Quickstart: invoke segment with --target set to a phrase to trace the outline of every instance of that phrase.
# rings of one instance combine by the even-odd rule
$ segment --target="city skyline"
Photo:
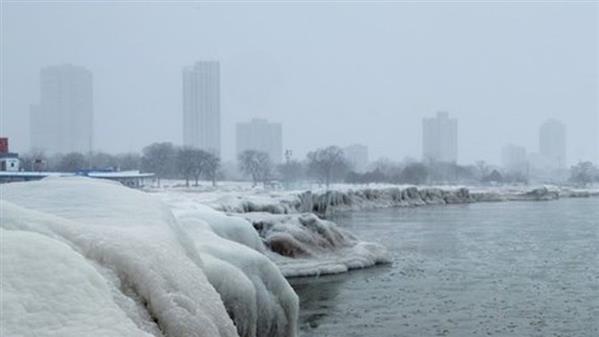
[[[212,6],[65,6],[55,5],[23,6],[13,2],[3,6],[2,93],[2,134],[11,137],[14,150],[23,152],[29,149],[29,104],[39,100],[37,92],[39,69],[49,64],[71,63],[81,65],[94,72],[95,150],[113,152],[136,151],[155,140],[181,143],[182,128],[181,68],[198,60],[218,59],[222,67],[221,78],[222,155],[226,160],[235,158],[235,123],[258,117],[294,126],[286,130],[285,145],[299,157],[320,145],[361,143],[368,145],[371,158],[385,156],[397,161],[406,157],[421,158],[421,118],[444,109],[460,120],[460,163],[470,163],[479,159],[492,163],[500,162],[501,147],[507,143],[519,144],[531,150],[536,148],[538,123],[551,117],[563,121],[570,131],[568,142],[568,163],[598,158],[598,114],[597,13],[585,5],[561,6],[481,5],[469,5],[467,10],[438,6],[389,4],[364,7],[344,6],[333,8],[318,5],[253,7]],[[302,20],[310,16],[310,26]],[[156,17],[164,24],[154,25]],[[337,26],[328,25],[333,18]],[[120,50],[106,54],[103,50]],[[556,19],[566,24],[555,25]]]
[[[216,60],[210,61],[197,61],[191,66],[183,67],[183,131],[181,144],[208,150],[220,155],[221,151],[220,122],[220,63]],[[40,118],[43,104],[58,102],[57,95],[63,91],[56,89],[62,87],[71,87],[65,92],[78,91],[80,97],[84,92],[88,97],[82,103],[93,117],[92,73],[84,67],[66,63],[61,65],[47,66],[40,70],[40,89],[44,100],[30,106],[31,144],[30,150],[45,150],[49,153],[88,152],[92,150],[93,120],[89,121],[92,132],[76,132],[72,134],[58,131],[54,134],[68,134],[67,141],[60,147],[47,135],[41,135],[37,130],[50,122]],[[495,163],[509,170],[514,168],[514,157],[519,157],[522,148],[526,154],[526,163],[532,162],[532,166],[550,168],[555,160],[559,162],[556,166],[561,169],[567,167],[567,150],[565,138],[565,125],[560,121],[551,118],[544,121],[539,130],[538,143],[538,152],[529,152],[525,147],[508,143],[502,147],[499,162]],[[437,111],[434,118],[423,117],[422,122],[422,159],[446,162],[458,162],[458,148],[457,119],[450,118],[447,111]],[[247,141],[240,143],[240,126],[249,126],[256,123],[269,124],[266,119],[252,118],[250,122],[236,122],[236,143],[235,152],[238,156],[240,148],[262,150],[270,155],[277,164],[282,161],[283,148],[281,123],[272,123],[278,127],[278,144],[272,149],[268,149],[264,140],[259,146],[248,147],[254,140],[248,136],[241,137]],[[62,108],[54,103],[54,109],[51,113],[56,117],[63,113]],[[368,146],[355,143],[342,148],[346,150],[358,146],[364,147],[368,158]],[[62,128],[72,128],[74,122],[86,120],[74,118],[71,123],[63,123]],[[203,139],[198,135],[207,133],[199,130],[208,130],[212,139]],[[70,148],[76,150],[58,151],[52,149],[67,148],[64,144],[70,144]],[[89,143],[73,141],[86,135]],[[74,87],[72,83],[80,83],[85,87],[81,90]],[[357,165],[363,170],[368,161]],[[73,112],[67,109],[64,116],[70,116]],[[556,132],[563,135],[554,140]],[[91,150],[81,150],[81,144]],[[352,157],[364,157],[361,153]],[[36,147],[35,143],[47,145]],[[78,148],[71,147],[77,142]],[[85,79],[89,79],[89,83],[84,83]],[[217,144],[212,147],[207,144]],[[549,131],[542,130],[549,127]],[[280,147],[280,151],[273,149]],[[564,129],[560,131],[555,128]]]

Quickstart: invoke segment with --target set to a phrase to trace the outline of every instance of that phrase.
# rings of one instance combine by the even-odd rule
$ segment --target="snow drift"
[[[221,237],[203,220],[193,217],[176,219],[169,208],[154,196],[109,182],[82,178],[57,178],[35,182],[7,184],[2,186],[2,260],[16,272],[2,277],[2,330],[11,336],[56,335],[56,331],[46,329],[49,321],[65,328],[58,335],[67,336],[95,335],[86,333],[89,319],[96,320],[106,331],[98,330],[98,336],[138,336],[295,336],[298,305],[297,296],[273,263],[253,247],[250,234],[238,238],[243,244],[226,239],[227,234],[234,238],[239,234],[226,230],[242,227],[241,219],[222,218]],[[39,287],[43,289],[37,310],[28,310],[28,320],[21,319],[29,295],[37,293]],[[207,213],[206,218],[218,215],[206,209],[196,209],[195,214]],[[51,289],[61,283],[65,285],[62,294]],[[40,283],[31,278],[35,275],[49,279]],[[43,259],[33,259],[33,255],[45,253]],[[87,296],[73,296],[78,290]],[[90,310],[79,310],[86,305],[90,305]],[[58,300],[63,304],[54,310]],[[63,266],[72,262],[73,268]]]

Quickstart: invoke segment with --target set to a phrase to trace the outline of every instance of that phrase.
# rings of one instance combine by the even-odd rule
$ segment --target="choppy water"
[[[334,220],[366,240],[379,242],[390,248],[394,264],[335,276],[291,280],[301,300],[300,328],[302,337],[322,336],[540,336],[599,337],[599,199],[589,199],[568,199],[546,202],[485,203],[468,205],[379,210],[339,215]]]

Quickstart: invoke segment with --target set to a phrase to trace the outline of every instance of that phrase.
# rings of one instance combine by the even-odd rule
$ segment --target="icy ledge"
[[[56,178],[35,182],[2,184],[0,233],[3,271],[0,275],[2,291],[1,336],[179,336],[206,337],[229,336],[297,336],[298,298],[279,270],[265,255],[261,240],[249,222],[239,218],[229,217],[200,205],[175,217],[168,206],[154,196],[109,182],[82,178]]]

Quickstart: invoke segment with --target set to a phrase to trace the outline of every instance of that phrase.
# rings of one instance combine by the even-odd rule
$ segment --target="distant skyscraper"
[[[280,123],[270,123],[264,119],[253,119],[249,122],[243,123],[238,123],[236,129],[237,154],[247,150],[253,150],[262,151],[268,153],[271,159],[275,163],[280,163],[282,160],[283,145],[282,147],[282,127]]]
[[[423,160],[430,160],[442,162],[456,162],[458,157],[457,134],[457,119],[453,118],[449,118],[447,112],[437,112],[436,118],[423,118]]]
[[[502,150],[502,163],[504,168],[509,172],[513,173],[517,172],[519,173],[523,173],[527,172],[528,162],[527,153],[524,147],[509,144],[504,146]]]
[[[221,147],[220,134],[220,66],[218,61],[203,61],[197,62],[192,66],[185,67],[183,71],[183,141],[184,145],[196,147],[213,153],[220,156]]]
[[[539,130],[539,153],[549,165],[552,168],[557,168],[561,169],[565,168],[567,164],[566,149],[566,129],[564,124],[551,118],[542,124]]]
[[[348,146],[343,149],[345,157],[349,161],[353,168],[357,172],[364,172],[369,162],[368,147],[364,145],[360,144],[355,144]]]
[[[43,68],[40,73],[40,104],[31,106],[30,115],[31,147],[44,150],[50,153],[62,153],[77,152],[86,153],[92,150],[93,132],[93,96],[92,73],[84,68],[68,64]]]

